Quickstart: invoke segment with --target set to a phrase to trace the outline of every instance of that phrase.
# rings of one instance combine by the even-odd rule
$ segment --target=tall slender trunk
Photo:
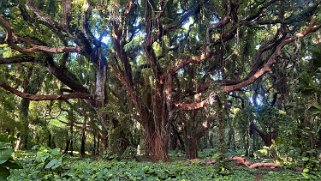
[[[173,130],[172,128],[170,135],[169,144],[170,145],[169,149],[172,150],[176,150],[178,148],[178,144],[177,143],[178,139],[177,135]]]
[[[174,124],[172,122],[171,127],[172,128],[171,131],[170,143],[170,148],[173,150],[178,149],[185,150],[185,144],[180,134]],[[179,145],[176,143],[179,142]],[[180,147],[177,148],[177,146],[178,146]]]
[[[70,110],[68,113],[68,118],[70,122],[69,128],[69,132],[67,132],[66,146],[65,149],[64,153],[67,154],[69,151],[71,156],[73,155],[73,146],[74,132],[73,134],[74,130],[74,123],[75,119],[73,110]]]
[[[19,149],[25,149],[25,150],[29,148],[30,147],[29,142],[29,132],[30,134],[29,127],[29,122],[28,118],[29,114],[28,115],[30,101],[27,99],[22,99],[21,102],[19,115],[23,126],[22,131],[21,135],[20,133],[21,139],[19,147],[18,145]]]
[[[97,142],[97,138],[96,133],[97,135],[96,130],[94,130],[93,135],[93,144],[92,155],[95,156],[96,156],[96,152]]]
[[[245,133],[245,147],[246,151],[245,155],[248,156],[250,156],[252,154],[251,151],[252,153],[251,148],[251,143],[250,145],[251,138],[250,129],[247,129]],[[251,123],[248,123],[248,127],[249,125]]]
[[[108,130],[103,128],[102,133],[102,139],[103,149],[107,150],[108,146]]]
[[[98,135],[100,134],[98,131],[97,140],[96,144],[97,142],[96,147],[95,154],[98,155],[100,154],[100,146],[101,142],[100,144],[101,137]]]
[[[70,143],[70,155],[73,156],[73,150],[74,146],[73,148],[74,133],[74,117],[73,112],[71,112],[72,116],[72,119],[69,121],[71,121],[70,126],[70,141],[69,139]]]
[[[103,111],[100,109],[104,108],[107,102],[106,91],[107,65],[106,60],[105,62],[102,56],[101,58],[102,53],[98,52],[98,62],[99,62],[96,69],[96,83],[95,90],[96,104],[97,102],[96,109],[97,117],[99,122],[102,127],[102,142],[105,150],[106,149],[108,148],[108,136],[107,117],[107,113]],[[100,47],[98,51],[101,51]]]
[[[195,136],[191,137],[188,137],[186,143],[186,153],[187,159],[196,159],[198,156],[198,138]]]
[[[85,156],[85,152],[86,136],[86,129],[87,117],[85,116],[84,118],[82,130],[81,140],[80,153],[80,154],[82,157]]]
[[[47,131],[48,135],[48,139],[47,146],[50,148],[55,148],[56,144],[55,146],[54,138],[50,131],[49,130]]]
[[[318,133],[319,136],[317,145],[319,149],[320,147],[321,149],[321,128]]]
[[[217,119],[218,119],[219,142],[219,150],[222,154],[223,156],[226,153],[227,149],[225,139],[225,114],[223,104],[219,98],[217,98],[218,102],[218,115]]]
[[[25,93],[34,94],[36,94],[40,89],[42,83],[47,73],[45,70],[40,70],[36,69],[35,71],[33,67],[30,67],[29,70],[28,74],[23,83],[23,88]],[[19,114],[21,122],[23,123],[23,127],[21,137],[20,146],[19,144],[19,149],[27,149],[31,147],[30,143],[29,142],[29,132],[30,134],[29,125],[29,116],[28,112],[29,110],[30,100],[26,99],[22,99],[20,105],[20,110]],[[37,74],[33,73],[37,71]]]
[[[185,118],[183,129],[184,133],[185,146],[186,158],[189,159],[196,159],[198,155],[198,145],[197,120],[197,111],[191,111],[187,113],[186,114],[184,118]]]
[[[64,152],[64,154],[67,154],[69,149],[70,143],[70,139],[68,135],[67,134],[66,144]]]

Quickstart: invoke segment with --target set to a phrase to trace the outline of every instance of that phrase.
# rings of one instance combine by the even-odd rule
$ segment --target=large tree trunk
[[[168,140],[166,135],[163,134],[167,132],[163,129],[165,128],[161,128],[161,130],[157,131],[155,130],[154,125],[146,125],[144,126],[145,134],[145,154],[149,156],[153,162],[156,162],[161,160],[163,161],[167,161],[168,159]]]
[[[142,120],[149,120],[147,121],[143,121],[143,125],[145,133],[145,154],[150,156],[153,162],[160,161],[158,160],[167,161],[168,159],[168,151],[169,129],[169,125],[172,118],[170,114],[170,110],[168,102],[169,96],[168,89],[168,84],[165,84],[166,86],[157,83],[155,91],[153,95],[152,105],[153,113],[152,115],[149,114],[148,116],[142,117]],[[149,118],[151,119],[144,119]]]
[[[149,156],[153,162],[156,162],[161,160],[163,161],[167,161],[168,159],[168,139],[167,130],[165,126],[159,121],[160,122],[153,120],[149,120],[143,125],[145,133],[144,135],[145,149],[145,155]]]
[[[156,89],[155,94],[154,94],[152,106],[153,108],[153,114],[151,115],[149,120],[144,122],[145,138],[145,153],[150,156],[153,162],[159,161],[160,160],[167,161],[168,159],[168,136],[169,138],[167,126],[168,122],[168,112],[166,106],[165,99],[161,96],[163,95],[161,89]]]

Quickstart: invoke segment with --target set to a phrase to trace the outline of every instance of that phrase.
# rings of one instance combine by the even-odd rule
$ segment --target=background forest
[[[0,8],[0,178],[6,179],[12,173],[8,180],[75,180],[79,179],[104,180],[190,180],[237,179],[275,180],[273,173],[265,177],[269,170],[278,169],[277,173],[283,178],[320,179],[321,121],[321,19],[320,0],[161,0],[1,0]]]

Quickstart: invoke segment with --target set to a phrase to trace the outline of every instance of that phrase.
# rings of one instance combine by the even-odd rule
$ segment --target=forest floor
[[[100,181],[111,180],[115,181],[128,180],[134,181],[143,180],[151,181],[162,180],[193,181],[213,180],[224,181],[276,181],[280,180],[284,181],[303,180],[321,180],[321,173],[316,175],[308,174],[304,174],[304,172],[286,167],[266,167],[250,168],[241,163],[234,160],[227,160],[220,162],[213,161],[213,157],[207,157],[204,154],[200,159],[190,160],[184,160],[181,154],[171,155],[171,161],[154,163],[150,162],[145,159],[139,158],[140,161],[129,159],[124,159],[120,160],[108,158],[84,158],[65,156],[61,156],[53,151],[39,151],[36,153],[20,153],[16,158],[22,163],[23,169],[11,170],[11,175],[8,180],[12,181],[27,180],[51,180],[55,181],[72,180],[95,180]],[[261,160],[251,160],[252,166],[253,161],[263,161]]]
[[[140,180],[177,180],[181,181],[196,180],[231,180],[257,181],[264,180],[268,181],[287,180],[291,181],[294,180],[304,180],[303,176],[300,172],[296,172],[288,169],[276,169],[272,170],[266,169],[250,169],[239,166],[231,166],[228,168],[221,168],[217,169],[214,165],[199,163],[194,163],[182,161],[167,163],[158,163],[127,161],[101,161],[88,159],[86,160],[68,161],[68,166],[59,171],[47,170],[40,170],[37,166],[25,167],[22,169],[12,171],[12,174],[9,179],[13,181],[24,180],[95,180],[99,181],[108,180],[133,180],[131,181]]]

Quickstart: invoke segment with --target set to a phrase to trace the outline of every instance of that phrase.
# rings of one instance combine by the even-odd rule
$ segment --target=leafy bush
[[[130,159],[128,160],[136,159],[136,155],[137,151],[136,148],[132,147],[133,146],[128,146],[124,152],[123,153],[121,157],[123,159]]]
[[[10,179],[8,180],[37,180],[40,178],[47,180],[56,180],[59,178],[61,178],[61,174],[67,170],[66,166],[63,163],[65,159],[64,155],[62,155],[60,149],[58,148],[52,149],[44,147],[34,146],[31,153],[22,154],[20,154],[24,156],[21,161],[25,168],[21,171],[15,171],[12,173],[17,173],[19,174],[14,174],[8,178]]]
[[[0,180],[6,180],[7,178],[10,174],[10,169],[18,169],[22,168],[19,164],[18,162],[14,161],[12,156],[13,152],[13,149],[11,148],[10,139],[7,135],[0,135]]]
[[[302,161],[304,162],[304,169],[302,173],[302,174],[305,179],[321,180],[321,165],[319,160],[317,156],[316,155],[317,151],[315,150],[311,150],[307,153],[304,154],[307,156],[302,157]]]

